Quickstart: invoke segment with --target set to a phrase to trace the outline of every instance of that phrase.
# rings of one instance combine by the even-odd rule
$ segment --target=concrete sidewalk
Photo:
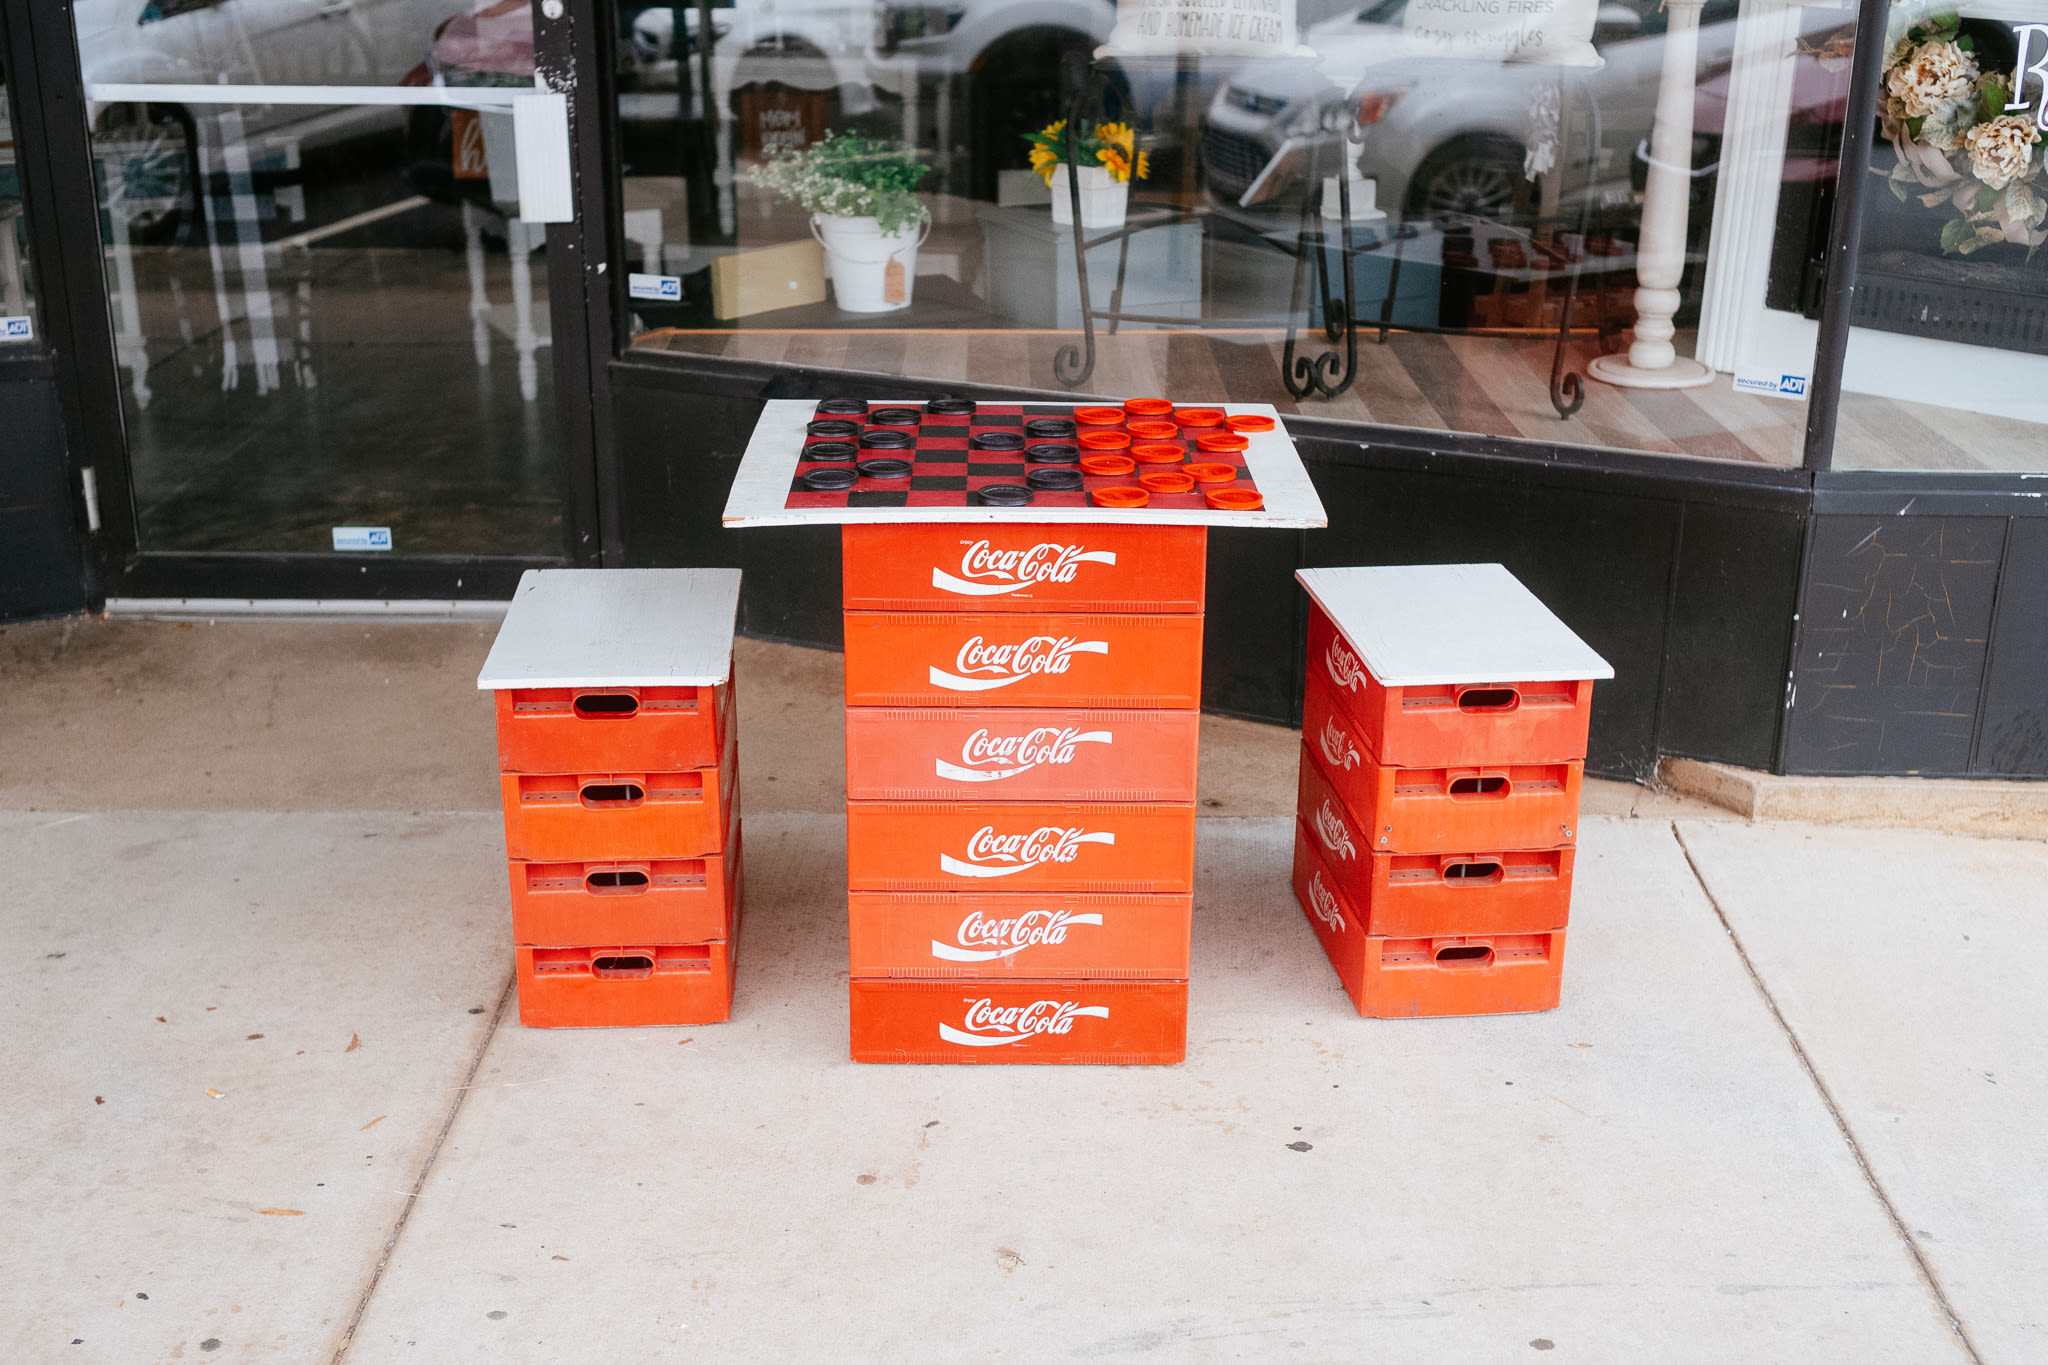
[[[469,626],[97,624],[0,631],[0,864],[10,871],[0,997],[25,1100],[0,1138],[12,1273],[0,1280],[0,1360],[454,1361],[1067,1359],[2028,1361],[2045,1358],[2047,1011],[2032,968],[2048,945],[2048,849],[2033,843],[1729,821],[1706,808],[1602,784],[1587,800],[1563,1007],[1544,1016],[1371,1022],[1353,1014],[1287,887],[1294,735],[1238,722],[1206,723],[1189,1059],[1174,1069],[856,1067],[845,1060],[843,854],[832,656],[745,642],[740,662],[749,887],[734,1022],[698,1030],[525,1031],[513,1007],[487,704],[468,688],[491,631]]]

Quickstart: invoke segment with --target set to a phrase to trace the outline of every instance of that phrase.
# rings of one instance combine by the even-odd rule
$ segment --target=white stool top
[[[729,680],[741,572],[735,569],[526,570],[478,678],[478,689],[638,686],[713,686]]]
[[[1499,563],[1304,569],[1295,575],[1383,686],[1402,686],[1486,682],[1612,679],[1614,669]]]

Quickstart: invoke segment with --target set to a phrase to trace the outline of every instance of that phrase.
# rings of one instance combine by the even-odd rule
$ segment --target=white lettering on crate
[[[1363,690],[1368,675],[1359,659],[1346,648],[1340,639],[1333,637],[1326,652],[1326,671],[1334,684],[1351,691]]]
[[[1313,824],[1319,837],[1328,851],[1348,859],[1357,857],[1357,851],[1347,827],[1330,799],[1324,798],[1315,814]]]
[[[1362,757],[1343,729],[1336,724],[1334,717],[1327,717],[1318,739],[1324,758],[1340,771],[1359,766],[1362,762]]]
[[[1109,654],[1107,641],[1077,641],[1069,637],[1032,636],[1018,643],[991,645],[978,635],[963,643],[954,661],[958,672],[947,672],[934,665],[929,667],[930,684],[955,691],[986,691],[1008,686],[1034,675],[1065,675],[1077,653]],[[984,674],[993,676],[972,677],[968,674]]]
[[[932,956],[954,962],[983,962],[1011,956],[1027,947],[1064,945],[1068,928],[1078,925],[1100,926],[1104,920],[1099,913],[1076,914],[1065,910],[1036,910],[1023,912],[1012,918],[997,919],[987,917],[978,910],[967,915],[956,932],[957,945],[931,940]]]
[[[1080,828],[1042,827],[1029,833],[997,834],[991,826],[985,826],[967,841],[967,862],[940,854],[940,870],[955,876],[986,879],[1010,876],[1045,863],[1069,863],[1075,860],[1083,844],[1115,845],[1114,832],[1087,832]]]
[[[1323,884],[1319,869],[1313,872],[1310,884],[1310,911],[1313,916],[1337,933],[1345,932],[1345,923],[1335,895]]]
[[[988,997],[969,1003],[963,1019],[964,1029],[956,1029],[942,1021],[937,1027],[942,1040],[965,1046],[990,1047],[1017,1043],[1039,1035],[1067,1035],[1072,1029],[1075,1021],[1082,1017],[1108,1019],[1110,1010],[1105,1006],[1085,1006],[1073,1001],[1042,1000],[1026,1005],[998,1007]]]
[[[1084,732],[1072,727],[1042,727],[1020,734],[993,737],[987,728],[976,730],[963,744],[959,766],[935,757],[936,775],[957,782],[987,783],[1013,777],[1042,765],[1064,765],[1074,760],[1080,743],[1112,744],[1113,734],[1106,730]]]
[[[1073,582],[1080,565],[1087,562],[1115,566],[1116,553],[1045,542],[1024,550],[995,550],[986,539],[969,546],[962,559],[958,578],[934,565],[931,580],[934,588],[960,595],[983,596],[1005,595],[1039,583],[1067,584]]]

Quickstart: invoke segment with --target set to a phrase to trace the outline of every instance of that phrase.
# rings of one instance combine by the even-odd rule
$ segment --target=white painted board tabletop
[[[1297,579],[1334,623],[1374,676],[1385,686],[1594,679],[1612,679],[1614,669],[1500,564],[1317,568],[1298,571]]]
[[[736,569],[574,569],[525,571],[478,678],[478,689],[629,686],[713,686],[729,680],[741,572]]]
[[[1300,529],[1326,527],[1327,515],[1276,409],[1271,404],[1189,402],[1186,406],[1220,407],[1227,415],[1263,415],[1275,419],[1272,432],[1248,433],[1244,458],[1265,504],[1256,511],[1230,512],[1211,509],[1117,509],[1098,507],[999,507],[965,506],[788,509],[786,505],[809,422],[817,418],[814,400],[768,400],[745,451],[722,517],[726,527],[864,523],[1067,523],[1234,526]],[[1033,406],[1103,406],[1116,400],[1100,398],[1062,403],[1039,399],[1021,400]],[[921,401],[874,399],[870,403],[922,407]]]

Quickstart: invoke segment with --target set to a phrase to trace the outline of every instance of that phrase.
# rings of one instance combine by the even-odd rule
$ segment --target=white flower
[[[2014,181],[2025,177],[2031,165],[2037,131],[2031,118],[2005,115],[1971,128],[1962,137],[1968,152],[1972,173],[1990,189],[2001,190]]]
[[[1888,71],[1884,83],[1897,112],[1908,118],[1925,117],[1940,107],[1973,97],[1979,72],[1974,57],[1951,42],[1922,43]]]

